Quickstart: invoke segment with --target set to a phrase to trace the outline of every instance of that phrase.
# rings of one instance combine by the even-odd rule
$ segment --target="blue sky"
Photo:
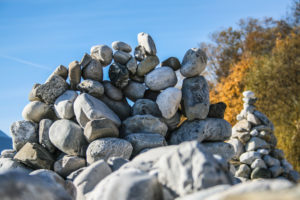
[[[266,16],[277,18],[284,16],[292,1],[284,0],[183,0],[173,0],[129,1],[119,0],[115,1],[75,0],[0,0],[0,70],[1,74],[0,85],[0,129],[9,134],[9,128],[12,122],[22,119],[21,113],[24,107],[28,102],[28,95],[34,83],[43,83],[54,69],[61,64],[67,66],[72,60],[80,60],[84,53],[89,51],[91,46],[98,44],[105,44],[110,45],[113,41],[118,40],[126,42],[134,48],[137,44],[137,33],[146,32],[153,36],[157,48],[160,61],[170,56],[176,56],[181,60],[188,48],[196,47],[201,42],[207,42],[212,32],[231,26],[235,26],[239,19],[249,17],[261,18]]]

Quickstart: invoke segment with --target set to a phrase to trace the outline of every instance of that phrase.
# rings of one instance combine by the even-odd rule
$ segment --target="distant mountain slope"
[[[12,147],[12,139],[8,136],[2,131],[0,129],[0,152],[5,149],[11,149]]]

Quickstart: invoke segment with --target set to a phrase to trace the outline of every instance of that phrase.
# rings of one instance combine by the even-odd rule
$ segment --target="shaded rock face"
[[[89,194],[87,199],[90,200],[102,199],[105,200],[128,200],[133,199],[158,200],[162,200],[163,198],[162,192],[162,188],[155,176],[152,176],[144,172],[140,171],[136,169],[127,169],[125,170],[117,171],[108,176],[94,188],[94,190]]]
[[[38,138],[37,129],[38,126],[35,123],[23,120],[24,121],[18,121],[14,122],[11,126],[11,131],[13,143],[13,149],[17,151],[21,149],[27,142],[37,142]]]
[[[64,120],[59,120],[53,123],[50,128],[49,132],[49,136],[50,140],[54,146],[63,152],[70,155],[85,155],[85,151],[87,143],[84,136],[83,132],[80,126],[73,122],[69,120],[66,120],[62,119]]]
[[[121,157],[125,159],[129,159],[131,155],[133,149],[131,144],[127,141],[122,139],[114,138],[101,138],[103,139],[98,139],[93,141],[88,147],[86,154],[87,159],[87,163],[91,164],[92,163],[98,160],[102,159],[106,161],[111,157]]]
[[[10,171],[4,174],[0,174],[0,186],[1,184],[0,194],[2,199],[8,199],[12,200],[25,199],[38,200],[42,199],[47,200],[55,200],[59,199],[64,200],[72,200],[72,196],[69,195],[66,190],[60,187],[53,185],[49,185],[49,182],[43,178],[35,176],[31,176],[19,171]]]
[[[202,76],[196,76],[196,77],[184,79],[182,88],[182,92],[183,110],[188,120],[200,119],[204,119],[207,117],[209,110],[209,92],[208,85],[204,77]]]
[[[220,184],[231,184],[231,179],[227,176],[227,172],[222,170],[221,168],[214,158],[210,154],[205,151],[201,144],[196,141],[192,142],[186,142],[179,145],[177,149],[173,152],[168,154],[163,155],[160,159],[156,164],[159,172],[158,177],[159,182],[177,195],[182,196],[200,190],[204,189]],[[181,171],[182,169],[184,173],[179,174],[176,172]],[[199,176],[199,174],[206,174],[203,176]]]
[[[182,142],[187,141],[197,140],[201,142],[202,141],[223,141],[227,139],[231,136],[231,125],[226,121],[222,119],[207,118],[206,120],[185,121],[178,129],[171,133],[170,142],[172,144],[178,144]]]
[[[53,75],[49,81],[37,87],[36,91],[36,95],[46,103],[49,104],[53,104],[57,97],[58,97],[64,92],[68,89],[68,85],[65,80],[61,77],[57,75]]]
[[[29,142],[24,145],[14,157],[14,159],[19,161],[35,169],[52,169],[52,166],[54,162],[54,159],[50,153],[46,151],[43,147],[36,143],[29,143]]]
[[[121,124],[119,117],[105,104],[100,100],[93,97],[87,94],[83,93],[84,94],[79,95],[75,101],[74,104],[74,112],[77,120],[82,127],[85,127],[86,123],[89,121],[94,119],[107,118],[111,120],[118,126]]]
[[[123,121],[121,134],[125,136],[128,135],[132,133],[144,133],[142,132],[149,133],[158,133],[164,136],[166,135],[168,129],[167,125],[160,120],[160,119],[155,117],[151,115],[136,115],[134,116],[129,118],[124,121]]]

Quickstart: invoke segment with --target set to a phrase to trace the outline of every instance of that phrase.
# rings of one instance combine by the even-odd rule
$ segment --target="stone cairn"
[[[159,64],[155,43],[148,33],[138,33],[138,45],[131,56],[132,48],[124,42],[116,41],[111,44],[114,51],[107,45],[98,45],[91,48],[90,54],[85,54],[80,62],[72,61],[67,68],[60,64],[43,84],[35,84],[29,95],[30,104],[26,105],[22,113],[24,120],[14,122],[11,126],[11,133],[13,140],[13,149],[2,151],[0,161],[0,172],[12,168],[27,172],[28,176],[17,174],[10,172],[0,175],[0,194],[11,195],[5,191],[17,183],[22,189],[16,189],[16,194],[27,194],[29,199],[100,199],[104,200],[125,199],[175,199],[220,184],[230,185],[234,182],[227,163],[236,153],[234,147],[229,143],[223,142],[231,137],[231,125],[223,119],[226,106],[223,102],[210,105],[208,85],[204,77],[200,75],[206,68],[207,57],[201,49],[193,48],[187,51],[181,63],[174,57],[170,57]],[[270,133],[273,129],[266,117],[252,108],[253,96],[245,95],[249,101],[248,110],[252,109],[246,120],[242,121],[236,126],[233,138],[238,137],[239,148],[244,149],[240,139],[245,143],[246,135],[250,141],[246,146],[247,151],[255,150],[260,152],[249,152],[253,157],[241,155],[241,161],[261,167],[260,171],[265,169],[261,166],[264,162],[259,155],[272,153],[274,158],[265,156],[266,163],[273,166],[270,170],[277,176],[282,169],[275,158],[283,157],[281,151],[275,150],[270,151],[275,139]],[[251,134],[265,134],[269,143],[257,137],[250,138]],[[103,80],[103,69],[109,65],[108,75],[110,80]],[[248,120],[257,120],[253,123],[263,123],[267,125],[257,126],[250,132],[252,126]],[[290,165],[282,159],[283,167],[290,169]],[[1,181],[10,177],[10,183]],[[240,132],[245,127],[249,133]],[[45,182],[36,179],[41,176]],[[29,187],[29,193],[24,191]],[[128,100],[134,102],[129,105]],[[258,150],[257,142],[261,146]],[[187,119],[182,124],[183,118]],[[45,183],[48,187],[44,188]]]
[[[255,103],[257,99],[252,91],[247,91],[243,92],[244,99],[243,97],[244,104],[243,109],[237,117],[238,122],[232,129],[232,135],[229,143],[233,145],[236,153],[232,161],[232,171],[236,176],[244,181],[249,179],[266,178],[272,178],[285,177],[294,181],[294,178],[298,176],[296,171],[294,171],[292,165],[284,158],[284,154],[282,150],[276,148],[277,140],[274,134],[274,125],[266,116],[255,108]]]

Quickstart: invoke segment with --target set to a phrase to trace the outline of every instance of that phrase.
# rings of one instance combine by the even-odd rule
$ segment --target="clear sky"
[[[231,26],[235,26],[239,19],[250,17],[261,18],[267,16],[277,19],[285,15],[291,3],[289,0],[152,0],[148,1],[136,0],[105,0],[84,0],[0,0],[0,70],[1,74],[0,83],[0,129],[9,134],[11,122],[22,119],[21,113],[24,107],[28,102],[28,95],[34,83],[43,83],[55,68],[61,64],[67,66],[72,60],[80,60],[85,52],[89,52],[91,45],[104,44],[110,45],[113,41],[118,40],[126,42],[134,48],[137,44],[137,33],[146,32],[152,36],[156,44],[160,61],[170,56],[176,56],[181,60],[188,48],[196,47],[201,42],[207,42],[212,32]]]

